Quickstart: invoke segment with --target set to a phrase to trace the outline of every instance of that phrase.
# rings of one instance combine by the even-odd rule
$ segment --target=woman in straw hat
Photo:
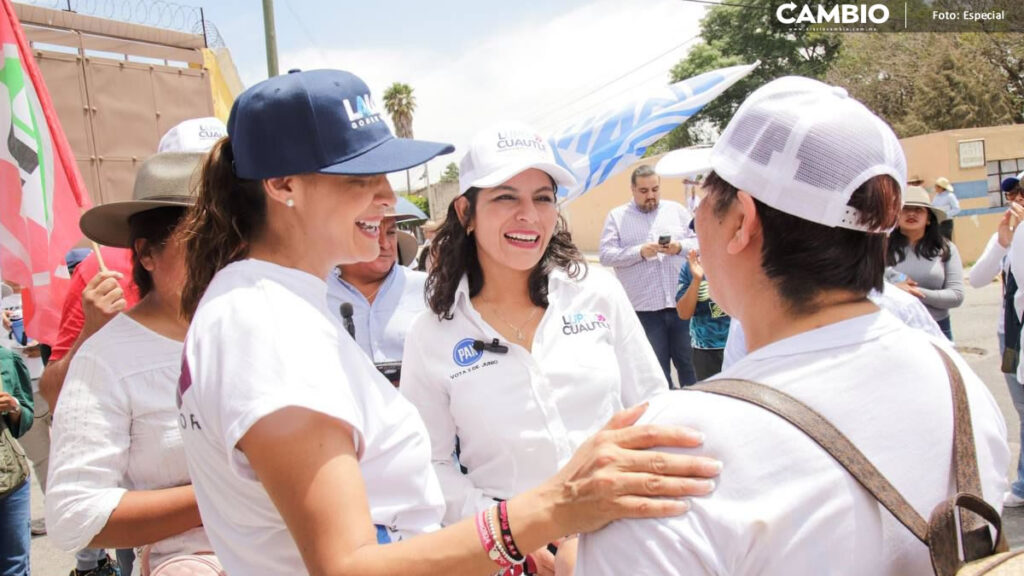
[[[953,341],[949,313],[950,309],[961,306],[964,296],[962,263],[956,246],[942,235],[939,225],[948,218],[943,210],[933,206],[926,191],[920,187],[908,186],[903,197],[903,205],[897,228],[890,234],[887,257],[888,264],[897,273],[904,277],[893,278],[898,286],[921,300],[948,339]]]
[[[643,409],[621,412],[604,431],[586,443],[559,473],[535,489],[473,519],[439,530],[444,501],[430,462],[429,437],[415,408],[374,368],[327,305],[325,279],[335,265],[376,258],[381,221],[396,201],[385,174],[414,166],[453,149],[448,145],[392,137],[364,81],[349,73],[329,69],[279,75],[251,87],[236,99],[228,124],[228,136],[213,148],[204,166],[199,198],[187,226],[187,275],[182,308],[191,319],[178,391],[186,452],[204,525],[228,573],[249,576],[280,574],[384,575],[489,574],[522,560],[519,554],[568,534],[594,529],[617,517],[679,514],[686,503],[658,497],[685,495],[697,462],[692,457],[636,450],[660,445],[693,446],[699,438],[681,428],[629,428]]]
[[[198,153],[163,153],[144,161],[135,180],[133,200],[97,206],[82,216],[81,227],[86,236],[102,245],[132,249],[132,277],[142,297],[136,306],[112,319],[80,347],[71,363],[53,420],[46,511],[49,536],[61,549],[71,551],[83,548],[129,548],[151,544],[143,573],[174,556],[210,550],[187,469],[175,397],[184,338],[188,325],[180,310],[180,293],[184,278],[184,248],[178,233],[185,211],[194,201],[192,185],[203,155]]]

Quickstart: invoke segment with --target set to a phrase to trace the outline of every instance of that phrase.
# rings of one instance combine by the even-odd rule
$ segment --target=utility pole
[[[265,33],[268,75],[268,77],[273,77],[278,75],[278,64],[274,15],[273,0],[263,0],[263,9]]]

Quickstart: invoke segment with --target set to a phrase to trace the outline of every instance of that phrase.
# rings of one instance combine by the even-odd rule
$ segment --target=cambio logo
[[[790,2],[779,6],[776,12],[776,17],[778,21],[784,24],[804,23],[813,24],[823,24],[827,23],[840,24],[882,24],[888,21],[890,14],[888,7],[882,4],[877,4],[869,6],[861,4],[850,4],[836,5],[830,8],[820,5],[804,5],[798,9],[798,4]]]

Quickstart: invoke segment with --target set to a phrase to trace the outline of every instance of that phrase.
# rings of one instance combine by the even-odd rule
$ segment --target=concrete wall
[[[924,180],[924,186],[931,192],[937,177],[945,176],[952,182],[963,212],[955,219],[954,238],[965,264],[974,262],[980,255],[988,239],[994,231],[1004,208],[990,205],[998,202],[998,196],[988,194],[994,183],[989,181],[986,166],[960,169],[959,142],[969,140],[984,140],[985,163],[1002,160],[1024,158],[1024,124],[938,132],[901,140],[908,163],[908,176],[916,175]],[[597,252],[601,232],[608,212],[631,198],[629,176],[639,164],[655,165],[660,156],[643,160],[593,189],[564,208],[575,242],[585,252]],[[662,178],[662,199],[683,201],[683,189],[681,179]]]
[[[908,175],[923,177],[925,187],[932,192],[935,178],[946,176],[954,186],[962,211],[955,219],[954,238],[965,264],[974,262],[980,255],[988,239],[995,230],[1004,209],[1000,206],[999,195],[990,192],[998,187],[998,182],[989,179],[986,166],[960,169],[959,142],[971,140],[983,140],[986,164],[1002,160],[1024,158],[1024,125],[999,126],[939,132],[901,140],[908,163]]]

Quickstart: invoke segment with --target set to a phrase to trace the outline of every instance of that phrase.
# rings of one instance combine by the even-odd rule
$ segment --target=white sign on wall
[[[980,167],[985,167],[985,152],[983,139],[959,141],[958,145],[959,167],[962,169]]]

